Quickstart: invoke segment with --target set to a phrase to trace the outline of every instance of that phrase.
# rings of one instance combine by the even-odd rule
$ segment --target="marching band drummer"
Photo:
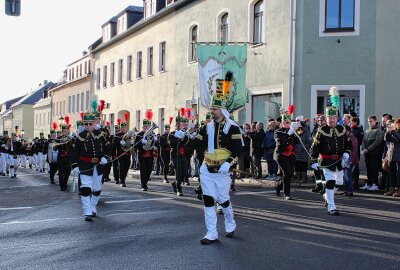
[[[80,174],[81,184],[81,199],[83,212],[86,221],[91,221],[93,216],[97,216],[97,211],[96,207],[98,203],[102,188],[102,183],[103,165],[107,164],[109,148],[109,143],[105,138],[100,129],[100,125],[95,123],[96,119],[98,121],[100,117],[100,112],[95,112],[93,113],[85,113],[83,116],[83,121],[85,126],[85,130],[77,135],[71,150],[71,166],[75,175]]]

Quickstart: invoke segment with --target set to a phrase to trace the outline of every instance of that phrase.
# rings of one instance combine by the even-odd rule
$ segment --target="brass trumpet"
[[[158,128],[158,127],[153,121],[152,124],[150,128],[144,133],[143,138],[147,140],[147,144],[143,146],[143,149],[146,150],[151,150],[153,148],[154,144],[154,139],[155,133],[154,135],[153,131]]]

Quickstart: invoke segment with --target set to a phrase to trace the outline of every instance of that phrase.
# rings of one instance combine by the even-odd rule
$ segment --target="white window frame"
[[[197,59],[194,60],[192,58],[192,43],[191,45],[192,39],[192,32],[193,28],[197,26],[197,36],[196,40],[198,43],[199,39],[199,34],[200,24],[197,22],[193,22],[189,25],[188,30],[188,46],[187,61],[189,64],[196,63],[197,63]],[[194,50],[196,50],[195,46],[194,45]],[[195,51],[196,57],[197,58],[197,55]]]
[[[226,42],[228,42],[230,41],[231,31],[231,24],[230,20],[231,16],[231,12],[230,9],[226,8],[224,9],[222,9],[218,14],[216,18],[216,41],[220,43],[221,39],[220,33],[221,34],[220,28],[221,24],[221,20],[224,15],[228,14],[228,19],[227,21],[228,25],[227,38]]]
[[[248,37],[249,41],[253,42],[254,32],[254,9],[255,5],[260,1],[258,0],[253,0],[249,2],[248,7]],[[263,14],[262,29],[263,29],[261,39],[261,43],[252,45],[257,46],[264,45],[266,41],[266,5],[265,0],[263,0],[264,10]]]
[[[136,54],[136,79],[142,79],[143,77],[143,53],[142,51],[138,51]],[[141,59],[141,62],[138,61]],[[140,58],[139,56],[140,54]]]
[[[154,48],[155,47],[151,46],[147,48],[147,76],[151,77],[152,76],[154,75]],[[152,57],[150,59],[150,52],[151,50],[151,55]]]
[[[364,120],[365,122],[365,85],[335,85],[339,90],[339,92],[343,89],[342,91],[359,91],[360,103],[359,109],[359,113],[360,123],[364,125],[365,125]],[[329,91],[329,90],[332,85],[311,85],[311,99],[310,116],[313,117],[316,115],[317,111],[317,103],[318,91]]]
[[[358,36],[360,33],[360,0],[355,0],[354,13],[354,31],[346,32],[324,32],[325,30],[325,8],[326,8],[325,4],[325,0],[320,0],[320,4],[319,25],[319,37],[346,36]]]
[[[166,71],[166,41],[163,41],[159,43],[159,72],[162,73]],[[163,57],[162,47],[163,43],[165,47],[164,54],[164,60]]]

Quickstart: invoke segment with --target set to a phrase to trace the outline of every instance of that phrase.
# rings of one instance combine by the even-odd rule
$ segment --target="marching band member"
[[[323,196],[329,215],[339,215],[334,200],[334,191],[335,185],[343,185],[343,172],[342,161],[348,161],[351,150],[351,145],[348,140],[345,128],[342,126],[337,124],[339,112],[337,108],[332,106],[326,108],[327,125],[319,127],[314,138],[311,148],[311,155],[316,161],[318,158],[318,163],[314,163],[311,167],[316,171],[320,165],[321,166],[326,180],[325,186],[326,190]]]
[[[224,80],[216,79],[216,92],[212,97],[210,108],[211,116],[213,120],[201,129],[194,142],[198,149],[206,149],[204,162],[200,168],[200,180],[203,193],[205,220],[207,231],[205,237],[200,240],[201,244],[210,244],[218,241],[217,222],[217,216],[215,206],[216,202],[222,206],[225,222],[225,236],[229,238],[233,238],[236,227],[232,206],[230,200],[229,191],[231,183],[230,170],[237,160],[241,153],[242,147],[241,132],[237,124],[229,118],[229,113],[225,107],[228,101],[232,100],[233,96],[229,91],[232,73],[228,71]],[[185,136],[182,131],[177,131],[176,136],[181,139]]]
[[[169,168],[171,160],[171,148],[169,144],[171,123],[172,123],[173,117],[169,117],[169,124],[164,125],[164,132],[160,137],[159,143],[160,145],[161,156],[163,164],[164,183],[169,183],[168,178]]]
[[[99,120],[100,115],[97,111],[93,113],[84,113],[83,120],[85,126],[85,130],[77,135],[71,151],[71,164],[72,170],[75,175],[80,174],[81,184],[81,199],[83,212],[86,221],[91,221],[93,216],[97,216],[97,211],[96,207],[98,203],[102,188],[102,183],[103,165],[107,164],[109,145],[100,129],[100,125],[95,122]]]
[[[119,174],[119,178],[122,187],[126,187],[126,179],[130,166],[131,161],[130,157],[131,155],[130,151],[123,150],[127,143],[124,139],[123,139],[127,132],[127,123],[129,115],[125,113],[124,117],[125,121],[122,122],[120,128],[121,128],[119,133],[115,134],[115,135],[112,142],[112,155],[116,157],[118,157],[117,162],[118,162]]]
[[[56,142],[56,146],[52,148],[58,151],[56,163],[58,168],[59,174],[59,183],[61,191],[67,191],[67,184],[71,171],[70,156],[71,158],[71,150],[74,140],[69,134],[70,129],[70,125],[62,124],[61,129],[62,134],[57,138]]]
[[[52,124],[52,128],[50,131],[50,136],[51,136],[47,143],[47,150],[48,148],[47,154],[47,158],[49,163],[50,177],[50,183],[52,184],[56,183],[54,181],[54,177],[58,169],[57,162],[57,154],[58,156],[56,149],[53,148],[53,144],[57,141],[57,130],[58,126],[57,123],[53,122]]]
[[[9,139],[8,131],[4,131],[3,133],[3,137],[1,141],[1,146],[0,150],[1,152],[1,172],[3,176],[5,176],[7,171],[8,157],[8,151],[7,142],[9,142],[10,138]]]
[[[44,137],[44,133],[42,132],[40,132],[40,138],[36,141],[35,145],[36,155],[37,153],[36,167],[37,171],[41,172],[45,172],[44,165],[45,162],[44,155],[45,150],[47,150],[46,145],[47,141]]]
[[[12,133],[12,137],[8,148],[8,160],[10,168],[10,174],[11,178],[16,178],[17,174],[16,176],[17,169],[19,165],[19,156],[21,152],[21,142],[17,139],[17,135],[16,133]]]
[[[148,110],[145,115],[145,119],[143,121],[143,130],[136,135],[134,146],[135,144],[135,150],[138,151],[138,156],[140,168],[140,173],[141,185],[143,192],[148,190],[147,182],[148,183],[152,171],[154,158],[157,157],[157,153],[155,149],[156,136],[152,130],[157,127],[151,122],[153,115],[152,111]]]
[[[119,162],[116,155],[112,151],[112,164],[113,174],[115,182],[115,184],[120,184],[119,167]],[[114,135],[111,135],[110,140],[113,141],[116,134],[120,133],[121,127],[122,119],[118,118],[117,120],[117,124],[114,127]]]

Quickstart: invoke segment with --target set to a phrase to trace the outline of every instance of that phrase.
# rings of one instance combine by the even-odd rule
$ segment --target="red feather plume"
[[[58,126],[59,125],[55,122],[52,123],[52,128],[53,130],[57,130]]]
[[[83,120],[84,112],[80,112],[80,120]]]
[[[110,126],[110,121],[106,121],[106,126]]]
[[[173,117],[171,115],[169,118],[169,123],[171,126],[173,119]]]
[[[295,110],[295,106],[291,104],[291,105],[288,106],[288,112],[291,116],[293,114]]]
[[[100,100],[99,102],[100,104],[98,106],[98,111],[101,112],[104,110],[105,106],[105,101],[104,100]]]
[[[306,118],[305,121],[308,122],[310,121],[310,118]]]
[[[70,123],[70,117],[69,116],[65,116],[64,119],[65,122],[68,126]]]
[[[185,108],[181,107],[183,108],[180,108],[180,116],[183,117],[185,113]]]
[[[128,122],[129,118],[129,113],[128,112],[124,112],[124,118],[125,122]]]
[[[117,124],[120,125],[122,121],[119,117],[117,120]]]
[[[146,110],[145,115],[145,119],[150,120],[148,121],[152,121],[153,116],[153,112],[150,110]]]

